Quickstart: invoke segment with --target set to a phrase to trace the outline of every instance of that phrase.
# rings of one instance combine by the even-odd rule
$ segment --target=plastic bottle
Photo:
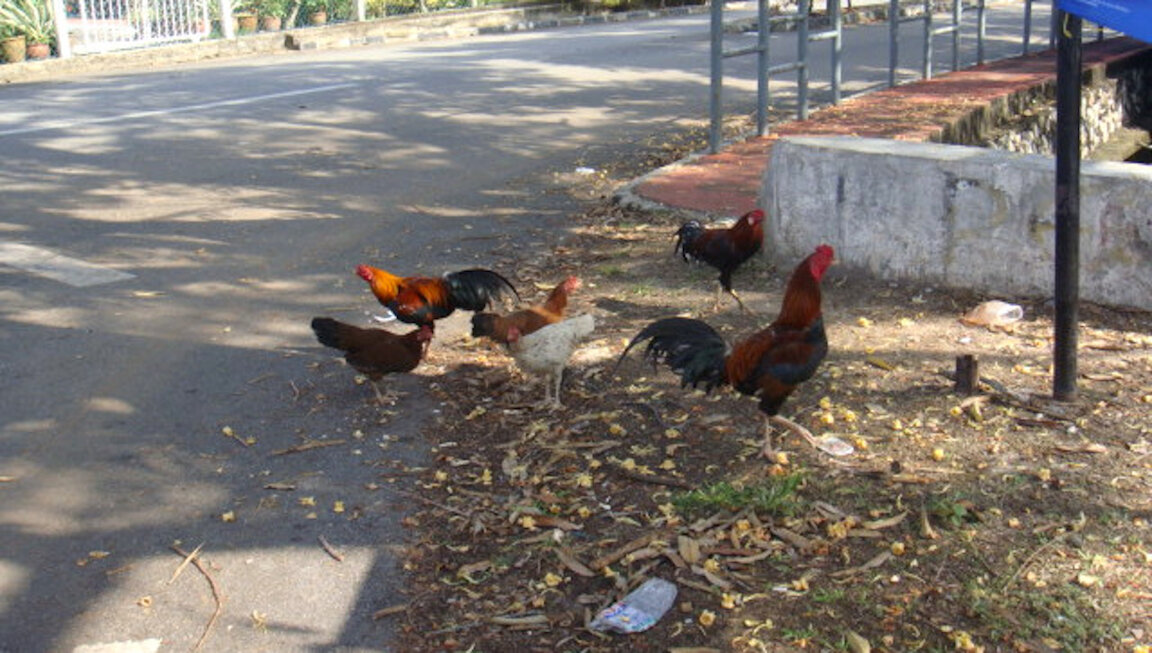
[[[651,578],[617,602],[599,612],[589,625],[593,629],[603,631],[613,631],[621,633],[632,633],[641,632],[653,626],[671,607],[677,595],[678,589],[674,583],[658,578]]]
[[[1023,310],[1020,306],[997,300],[990,300],[979,305],[960,318],[961,322],[973,326],[1003,326],[1021,320],[1023,316]]]

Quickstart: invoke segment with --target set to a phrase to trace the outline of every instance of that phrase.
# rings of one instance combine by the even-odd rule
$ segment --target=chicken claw
[[[791,420],[778,415],[768,416],[766,423],[766,434],[765,447],[770,444],[771,424],[775,424],[781,426],[805,439],[811,446],[829,455],[836,456],[843,456],[853,453],[855,449],[852,445],[838,438],[828,436],[818,439],[807,429]]]

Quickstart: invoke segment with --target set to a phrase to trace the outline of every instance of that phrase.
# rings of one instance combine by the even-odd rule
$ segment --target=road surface
[[[0,88],[0,280],[0,611],[0,651],[67,651],[79,646],[123,640],[187,651],[205,636],[204,651],[387,651],[391,620],[372,620],[374,611],[403,603],[402,549],[405,472],[431,455],[418,433],[437,410],[421,379],[402,378],[388,384],[408,394],[393,413],[366,405],[372,393],[312,340],[308,320],[321,313],[364,325],[381,312],[351,269],[365,261],[403,273],[435,273],[476,265],[497,268],[510,251],[544,250],[564,237],[568,217],[586,204],[568,190],[576,168],[597,168],[634,143],[707,119],[709,18],[705,15],[407,45],[278,55]],[[886,26],[849,30],[845,94],[871,89],[886,78]],[[728,60],[725,106],[736,113],[751,108],[753,57]],[[998,56],[1019,49],[1014,8],[992,22]],[[439,330],[434,347],[451,347],[468,320],[458,314]],[[827,63],[813,63],[813,101],[826,101]],[[203,571],[188,565],[177,576],[181,555],[202,546]],[[786,107],[793,89],[790,78],[774,81],[774,97]],[[918,67],[913,29],[908,29],[906,77]],[[773,52],[794,52],[794,35],[773,35]],[[299,444],[328,446],[281,454]],[[755,36],[730,36],[734,48]]]

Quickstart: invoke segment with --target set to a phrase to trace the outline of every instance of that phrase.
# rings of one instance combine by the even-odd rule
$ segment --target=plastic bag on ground
[[[620,600],[599,612],[589,625],[592,629],[602,631],[612,631],[622,633],[632,633],[641,632],[650,628],[670,609],[676,597],[678,589],[674,583],[658,578],[651,578]]]

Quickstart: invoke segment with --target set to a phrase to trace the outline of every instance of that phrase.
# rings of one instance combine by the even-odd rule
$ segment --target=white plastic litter
[[[678,590],[675,584],[659,578],[651,578],[619,601],[599,612],[589,625],[592,629],[602,631],[612,631],[620,633],[632,633],[641,632],[650,628],[670,609],[677,595]]]
[[[991,300],[977,306],[959,319],[962,323],[973,326],[1000,326],[1009,324],[1019,321],[1023,316],[1023,310],[1020,306],[998,300]]]
[[[845,456],[854,453],[855,449],[851,444],[837,437],[828,435],[817,438],[812,444],[818,449],[832,456]]]

